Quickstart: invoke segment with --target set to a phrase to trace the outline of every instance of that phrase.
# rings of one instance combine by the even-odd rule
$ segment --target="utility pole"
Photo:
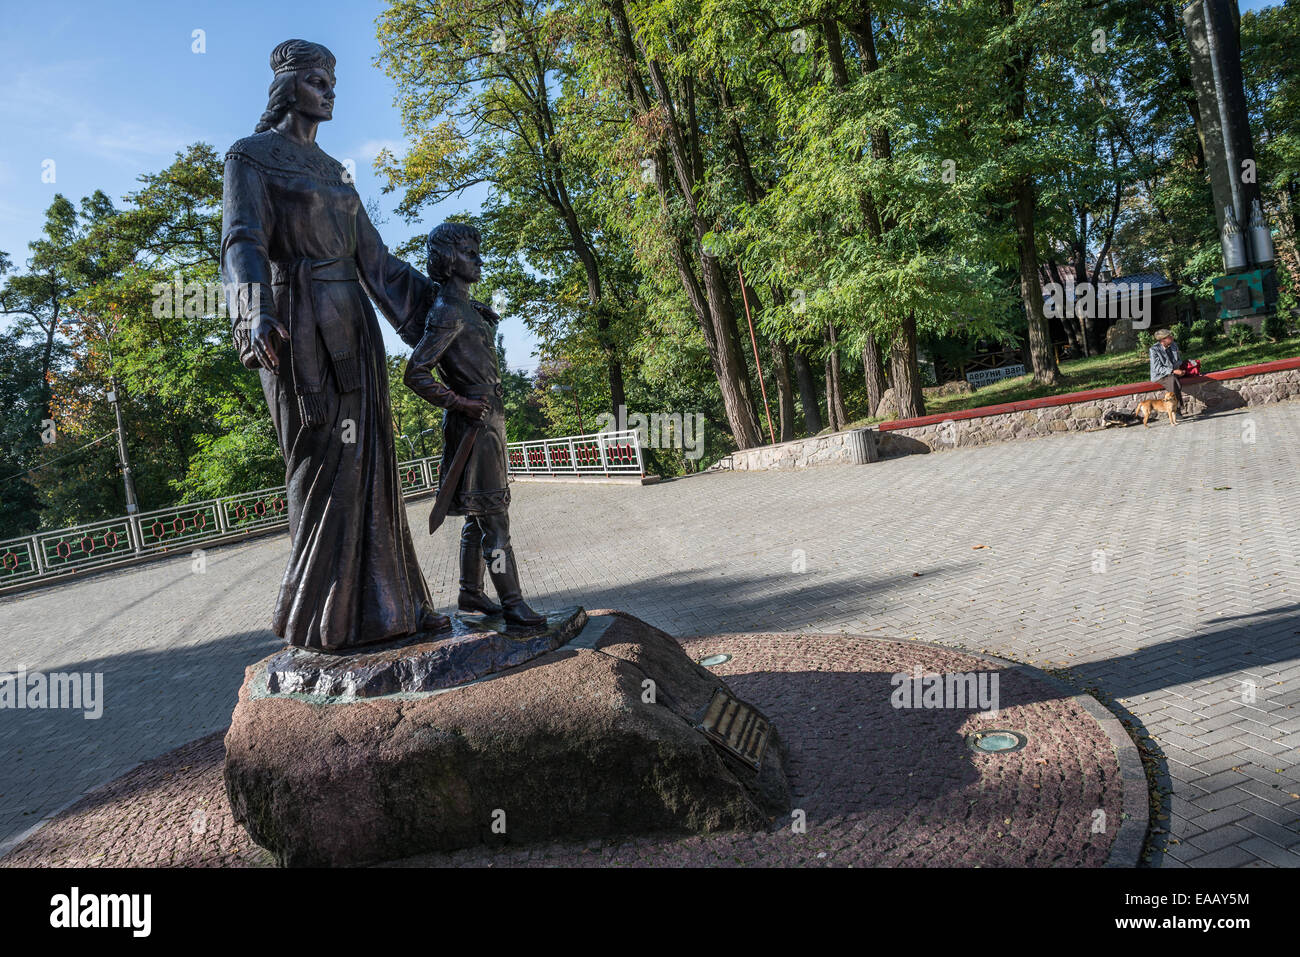
[[[128,516],[140,512],[127,450],[123,420],[119,401],[118,386],[114,372],[115,364],[112,348],[112,340],[118,324],[115,310],[109,308],[114,317],[111,322],[100,316],[86,317],[81,319],[102,338],[107,351],[110,387],[106,397],[114,410],[119,458],[119,463],[122,473]]]
[[[111,346],[111,340],[116,328],[116,321],[111,328],[105,327],[104,337],[108,353],[110,376],[110,389],[107,398],[114,408],[120,465],[122,472],[128,516],[136,514],[139,508],[129,461],[116,379],[113,372],[114,362]]]
[[[139,510],[133,479],[128,457],[117,385],[115,377],[111,375],[108,401],[112,404],[115,415],[119,455],[124,485],[128,514],[136,514]]]

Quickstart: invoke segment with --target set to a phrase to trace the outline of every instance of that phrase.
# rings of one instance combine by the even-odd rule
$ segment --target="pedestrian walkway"
[[[677,635],[804,631],[914,638],[1069,672],[1152,738],[1170,782],[1165,866],[1300,866],[1300,566],[1295,559],[1300,528],[1300,404],[1281,404],[1167,426],[1072,435],[870,464],[793,472],[713,473],[648,487],[515,485],[511,520],[527,598],[544,607],[620,608]],[[0,840],[14,836],[92,787],[147,759],[225,726],[245,667],[278,645],[265,627],[287,555],[287,540],[278,536],[209,551],[201,573],[188,556],[75,581],[0,601],[1,670],[104,672],[105,714],[97,722],[68,711],[0,711]],[[457,528],[449,522],[435,537],[417,536],[419,555],[441,609],[455,602]],[[423,528],[430,502],[412,504],[411,527]]]

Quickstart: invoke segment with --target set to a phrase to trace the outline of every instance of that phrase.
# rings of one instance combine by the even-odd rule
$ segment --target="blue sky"
[[[7,3],[0,43],[0,132],[0,245],[21,269],[56,191],[76,202],[100,187],[119,204],[141,173],[163,169],[184,145],[202,140],[222,151],[238,138],[250,134],[266,103],[270,50],[283,39],[301,37],[326,44],[338,58],[336,118],[320,127],[318,143],[337,160],[354,159],[360,195],[378,200],[388,219],[378,227],[387,244],[394,247],[420,230],[393,214],[398,194],[382,195],[371,164],[379,149],[386,145],[400,152],[402,134],[391,81],[372,63],[379,50],[373,21],[384,5],[376,0],[341,2],[197,2],[144,0],[123,5],[77,0],[61,3]],[[534,368],[534,340],[519,319],[505,316],[502,324],[510,366]],[[480,188],[427,213],[425,229],[453,212],[477,209],[485,194]],[[381,320],[390,352],[410,352]],[[193,53],[194,30],[205,30],[206,53]],[[54,159],[55,183],[42,183],[42,163]]]
[[[382,196],[370,162],[384,145],[401,149],[401,132],[391,81],[372,63],[378,50],[373,21],[384,5],[378,0],[319,0],[309,3],[293,0],[147,1],[124,4],[87,1],[6,3],[4,32],[0,36],[0,132],[0,245],[21,269],[53,195],[60,191],[75,202],[100,187],[117,201],[136,186],[136,176],[164,168],[182,146],[202,139],[220,150],[251,131],[265,104],[269,51],[284,38],[301,37],[326,44],[338,57],[336,119],[322,126],[317,141],[331,156],[355,161],[361,197],[376,199],[389,218],[378,229],[392,247],[418,231],[392,214],[397,195]],[[502,327],[512,367],[533,368],[535,342],[519,319],[505,315]],[[485,194],[480,190],[449,201],[426,215],[425,229],[449,213],[477,209]],[[42,182],[42,163],[55,160],[55,183]],[[384,324],[389,351],[409,351]],[[193,53],[193,31],[203,29],[206,53]],[[1242,11],[1270,5],[1263,0],[1240,0]]]

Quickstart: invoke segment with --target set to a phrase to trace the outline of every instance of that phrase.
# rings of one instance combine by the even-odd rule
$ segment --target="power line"
[[[118,430],[114,429],[97,439],[71,451],[30,469],[26,469],[0,480],[0,483],[6,483],[26,475],[30,475],[92,446],[96,445],[117,434]]]

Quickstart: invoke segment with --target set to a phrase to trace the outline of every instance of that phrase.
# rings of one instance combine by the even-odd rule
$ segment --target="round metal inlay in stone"
[[[717,666],[731,660],[732,656],[724,653],[713,655],[700,659],[698,663],[707,668]]]
[[[1026,736],[1018,732],[1007,730],[991,730],[967,736],[967,743],[972,750],[985,753],[1004,753],[1018,750],[1024,747],[1027,742]]]

